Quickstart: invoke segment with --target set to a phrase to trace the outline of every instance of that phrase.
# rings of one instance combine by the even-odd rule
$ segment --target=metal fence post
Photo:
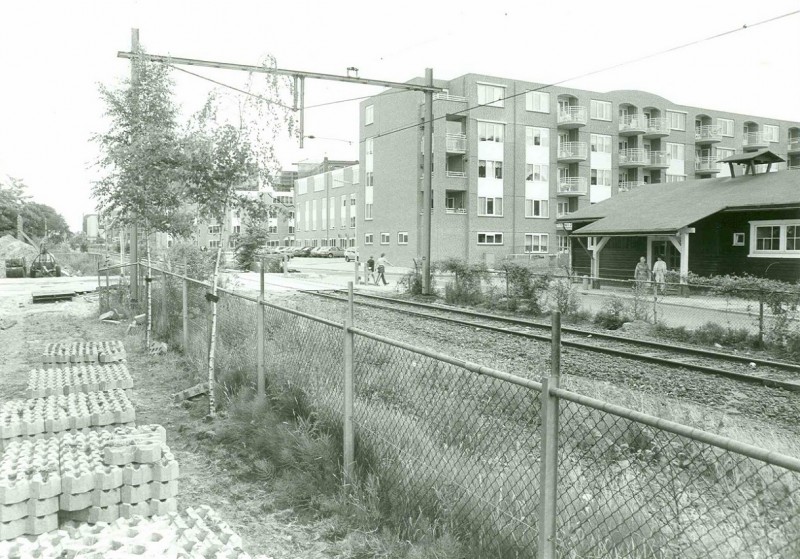
[[[257,362],[257,398],[265,398],[265,373],[264,360],[265,356],[264,337],[265,332],[264,309],[263,303],[264,299],[265,279],[264,271],[265,263],[263,257],[259,264],[260,288],[257,307],[257,354],[256,358]]]
[[[654,288],[653,311],[654,311],[653,318],[653,323],[656,324],[658,323],[657,313],[658,291],[658,282],[654,282]]]
[[[354,324],[353,297],[353,283],[348,281],[348,309],[345,321],[344,338],[344,410],[343,443],[344,478],[346,486],[353,482],[354,453],[353,406],[353,394],[354,336],[351,330]]]
[[[359,277],[360,263],[357,258],[355,259],[354,260],[354,283],[357,284],[359,283]]]
[[[183,323],[182,340],[184,353],[188,352],[189,326],[188,303],[188,281],[185,276],[183,279],[182,292],[182,317]]]
[[[551,338],[551,359],[550,376],[542,379],[541,412],[541,427],[542,433],[541,444],[540,483],[539,543],[537,555],[538,559],[556,559],[556,524],[559,412],[558,397],[550,395],[550,389],[559,388],[561,351],[561,313],[555,310],[552,315]]]

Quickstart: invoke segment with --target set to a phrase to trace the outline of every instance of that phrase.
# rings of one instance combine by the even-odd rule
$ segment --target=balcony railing
[[[560,195],[575,195],[573,196],[586,195],[588,192],[587,179],[584,177],[563,177],[558,179],[557,194]]]
[[[648,163],[648,153],[645,149],[639,148],[631,148],[627,149],[619,150],[619,165],[644,165]]]
[[[650,167],[654,167],[665,168],[670,166],[671,161],[671,157],[669,152],[663,151],[647,151],[647,161],[646,165]]]
[[[647,119],[641,114],[624,115],[620,118],[619,127],[619,131],[622,133],[628,132],[629,133],[644,133],[647,129]]]
[[[800,152],[800,137],[789,138],[788,145],[788,152],[793,153]]]
[[[722,128],[718,125],[703,125],[695,128],[695,138],[696,142],[718,142],[722,140]]]
[[[441,100],[459,102],[467,102],[467,98],[462,96],[452,95],[445,93],[439,92],[441,93],[435,93],[433,97],[434,100]]]
[[[588,121],[588,114],[586,106],[570,106],[568,107],[560,107],[558,113],[558,119],[557,121],[558,125],[568,125],[572,124],[579,125],[585,125]]]
[[[618,187],[619,192],[627,192],[635,188],[640,187],[647,183],[643,182],[645,181],[635,181],[620,181]]]
[[[446,151],[449,153],[466,153],[467,145],[467,138],[465,134],[448,133],[446,136]]]
[[[465,171],[460,171],[446,170],[446,177],[451,178],[465,178],[467,175]]]
[[[584,160],[587,158],[588,148],[586,142],[561,142],[558,146],[558,159],[565,160]]]
[[[445,213],[448,214],[464,214],[464,216],[467,212],[466,208],[445,208]]]
[[[750,132],[744,134],[743,143],[743,147],[748,148],[759,148],[768,146],[768,142],[763,132]]]
[[[666,118],[653,118],[647,119],[647,126],[645,134],[647,136],[664,136],[669,135],[670,131],[669,120]]]
[[[707,173],[715,173],[720,171],[718,161],[715,157],[711,156],[698,156],[695,160],[695,171]]]

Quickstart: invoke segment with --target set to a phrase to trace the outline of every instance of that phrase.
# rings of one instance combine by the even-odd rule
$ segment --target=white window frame
[[[590,102],[590,116],[592,120],[611,121],[612,119],[612,103],[608,101],[592,99]]]
[[[481,82],[477,82],[477,90],[478,104],[482,106],[504,108],[505,89],[507,88],[503,85]],[[486,95],[491,92],[494,95]],[[491,101],[487,100],[491,97]]]
[[[734,119],[721,118],[717,118],[717,124],[720,128],[721,135],[724,137],[733,137],[735,133],[735,123]]]
[[[612,139],[610,135],[602,134],[590,134],[590,151],[596,153],[612,153]]]
[[[780,138],[780,127],[776,125],[765,124],[763,127],[763,131],[764,139],[769,142],[774,143],[779,142]]]
[[[568,253],[570,250],[570,243],[568,235],[557,235],[557,249],[559,254]]]
[[[477,215],[483,217],[503,217],[503,197],[494,197],[478,196],[478,202]],[[489,200],[491,201],[492,213],[488,213]]]
[[[545,233],[526,233],[523,248],[524,253],[529,254],[549,254],[549,234]],[[538,241],[537,245],[540,250],[533,250],[534,245],[533,240],[534,237],[538,237]],[[529,237],[532,241],[528,242]],[[527,250],[529,246],[531,250]],[[545,243],[542,243],[543,239]]]
[[[682,182],[686,180],[686,176],[684,175],[672,174],[666,174],[665,177],[665,182],[667,183]]]
[[[503,232],[478,232],[476,237],[477,241],[477,245],[486,246],[498,246],[504,244],[503,236]],[[483,240],[480,239],[483,237]]]
[[[800,259],[800,248],[792,250],[787,250],[787,230],[789,226],[800,227],[800,219],[787,219],[785,220],[776,220],[754,221],[750,221],[750,235],[749,252],[748,256],[754,258],[787,258]],[[779,227],[779,246],[778,250],[757,250],[757,227]]]
[[[397,239],[397,244],[400,245],[407,245],[408,243],[408,232],[406,231],[400,231],[402,232],[398,232]]]
[[[612,177],[612,173],[611,169],[599,169],[591,168],[590,171],[590,186],[611,186]],[[593,184],[591,181],[593,177],[591,176],[594,175],[595,182]]]
[[[369,125],[373,124],[374,120],[374,105],[369,105],[365,107],[365,125]]]
[[[221,233],[221,225],[209,225],[208,228],[208,234],[215,234],[217,235]]]
[[[549,200],[545,199],[525,199],[525,218],[545,219],[549,218]]]
[[[545,164],[526,164],[526,181],[533,182],[549,182],[549,165]]]
[[[213,239],[208,241],[209,243],[209,248],[219,248],[221,243],[222,242],[218,239]]]
[[[372,233],[367,233],[366,235],[365,233],[364,241],[365,245],[373,245],[374,243],[374,234]]]
[[[386,232],[386,233],[383,232],[379,235],[381,235],[380,242],[381,245],[389,245],[391,236],[390,233]]]
[[[526,138],[526,147],[545,148],[549,147],[549,129],[540,127],[530,126],[525,126]],[[538,144],[534,141],[538,135],[539,139],[539,143]]]
[[[550,92],[534,91],[526,92],[526,110],[532,112],[547,113],[551,113],[550,104]]]
[[[505,124],[491,121],[478,121],[478,140],[491,142],[504,143]],[[486,139],[490,137],[493,139]]]
[[[685,148],[685,144],[678,143],[666,142],[666,149],[672,161],[685,161],[686,152]],[[683,157],[678,157],[678,152],[683,152]]]
[[[734,232],[733,235],[732,246],[745,246],[745,233],[743,232]]]
[[[665,111],[669,126],[670,130],[685,131],[686,129],[686,124],[688,113],[682,111],[678,111],[668,110]],[[673,124],[673,116],[678,117],[682,117],[683,123],[682,127],[680,127],[680,119]]]
[[[365,218],[364,216],[365,221],[369,221],[373,220],[373,203],[365,203]]]
[[[502,180],[503,176],[503,161],[479,160],[478,178],[492,179],[497,180]],[[482,178],[479,171],[482,165],[484,168],[484,175]],[[499,170],[499,178],[497,175]]]

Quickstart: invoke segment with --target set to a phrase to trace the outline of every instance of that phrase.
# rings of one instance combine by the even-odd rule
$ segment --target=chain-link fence
[[[792,558],[800,556],[800,461],[557,388],[557,377],[545,378],[541,383],[380,336],[293,309],[220,290],[218,312],[216,376],[220,395],[231,395],[243,385],[258,385],[257,372],[263,370],[267,390],[293,398],[342,442],[345,473],[350,465],[355,479],[377,479],[380,512],[407,538],[423,525],[454,535],[478,557],[651,558]],[[155,336],[181,346],[199,371],[207,369],[212,304],[205,284],[156,269],[151,274],[151,308]],[[351,465],[347,445],[356,447]]]

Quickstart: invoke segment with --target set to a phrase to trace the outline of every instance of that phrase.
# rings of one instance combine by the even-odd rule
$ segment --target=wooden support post
[[[265,310],[263,304],[264,299],[265,283],[264,269],[265,263],[263,257],[259,264],[260,288],[257,307],[257,354],[256,358],[257,362],[257,398],[265,398],[265,365],[264,361],[265,355],[265,344],[264,337],[265,333],[264,314]]]
[[[182,340],[184,353],[188,351],[189,345],[189,330],[188,299],[188,281],[185,276],[182,282],[182,307],[183,333]]]
[[[354,336],[351,330],[354,324],[353,297],[353,283],[348,281],[348,308],[344,331],[344,407],[343,444],[344,474],[344,482],[346,486],[350,485],[353,481],[354,456],[353,397]]]
[[[555,311],[552,316],[551,337],[551,357],[550,376],[542,379],[541,412],[541,436],[540,491],[539,534],[538,559],[556,559],[556,535],[557,485],[559,418],[559,402],[557,396],[550,396],[550,389],[559,388],[561,352],[561,315],[559,311]]]

